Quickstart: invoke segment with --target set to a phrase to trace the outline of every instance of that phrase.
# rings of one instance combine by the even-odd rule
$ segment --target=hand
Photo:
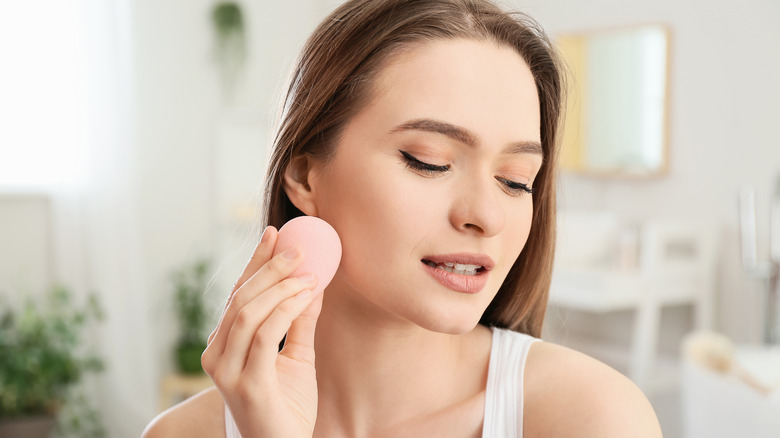
[[[218,325],[209,338],[208,345],[202,356],[202,366],[214,382],[234,417],[243,438],[263,437],[268,438],[312,437],[317,411],[317,387],[314,360],[314,333],[322,302],[322,293],[314,295],[311,291],[317,284],[316,278],[286,278],[302,261],[304,256],[298,248],[291,248],[282,254],[272,257],[278,234],[276,228],[268,227],[244,271],[234,287]],[[284,348],[279,352],[278,347],[286,332],[287,336]]]

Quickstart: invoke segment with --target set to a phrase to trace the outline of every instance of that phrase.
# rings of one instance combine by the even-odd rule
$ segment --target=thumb
[[[316,325],[322,308],[323,292],[320,292],[298,318],[293,321],[287,334],[284,347],[280,353],[292,359],[314,362],[314,341]]]

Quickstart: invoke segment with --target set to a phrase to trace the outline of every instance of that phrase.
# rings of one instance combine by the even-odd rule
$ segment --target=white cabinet
[[[622,353],[628,363],[628,376],[646,391],[667,383],[660,380],[669,378],[656,375],[658,356],[658,338],[661,327],[661,312],[670,306],[691,305],[694,310],[694,327],[702,329],[711,329],[713,317],[712,302],[715,274],[716,246],[715,231],[712,227],[668,221],[664,222],[647,222],[640,224],[638,236],[638,264],[633,268],[620,267],[618,263],[596,263],[587,265],[581,260],[577,264],[557,265],[554,271],[550,294],[550,306],[598,314],[630,310],[633,317],[632,326],[618,329],[631,331],[630,349]],[[564,232],[561,237],[575,240],[574,234]],[[614,346],[604,345],[605,350],[615,350]],[[568,242],[562,241],[560,245],[565,246]]]

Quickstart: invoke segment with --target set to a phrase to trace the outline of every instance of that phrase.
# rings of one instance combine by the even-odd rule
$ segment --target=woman
[[[528,17],[506,14],[487,0],[353,0],[341,6],[316,29],[304,48],[289,89],[269,171],[265,205],[267,227],[230,300],[201,360],[216,386],[160,415],[146,430],[145,437],[170,436],[316,437],[447,437],[660,436],[657,420],[647,400],[630,381],[601,363],[560,346],[538,341],[550,282],[554,243],[556,142],[562,92],[559,66],[545,34]],[[271,258],[279,226],[302,214],[320,217],[333,225],[342,239],[343,255],[338,272],[323,294],[310,293],[318,279],[287,277],[306,255],[294,250]],[[284,349],[276,348],[287,333]]]

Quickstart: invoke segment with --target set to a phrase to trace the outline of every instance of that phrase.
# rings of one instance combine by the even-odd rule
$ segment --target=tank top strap
[[[239,431],[236,423],[226,403],[225,406],[225,411],[224,413],[226,438],[241,438],[241,435]]]
[[[540,340],[535,337],[506,329],[492,327],[493,336],[490,355],[485,400],[485,409],[482,434],[482,438],[521,438],[523,422],[523,382],[524,366],[531,344]]]

